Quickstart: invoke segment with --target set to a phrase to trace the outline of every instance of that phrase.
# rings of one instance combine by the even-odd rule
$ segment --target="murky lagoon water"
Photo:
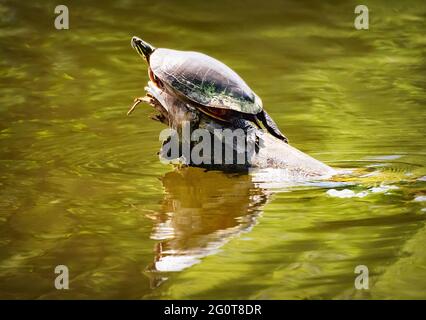
[[[426,298],[426,197],[426,108],[426,44],[425,29],[426,6],[424,1],[365,1],[370,10],[370,31],[358,31],[353,28],[355,2],[333,3],[298,1],[271,1],[260,6],[257,1],[172,2],[158,1],[103,1],[101,5],[74,0],[70,5],[70,30],[60,31],[53,29],[55,1],[0,1],[0,298],[183,298],[283,299],[348,298]],[[137,35],[159,47],[201,51],[218,58],[236,70],[263,99],[264,105],[294,146],[330,165],[354,171],[331,181],[294,185],[246,175],[204,171],[192,168],[177,171],[160,163],[156,154],[159,148],[158,135],[163,126],[147,118],[153,112],[146,105],[129,117],[124,116],[134,97],[142,95],[147,78],[146,66],[129,45],[131,35]],[[58,291],[53,287],[55,265],[68,265],[70,272],[70,291]],[[367,265],[370,272],[370,291],[354,290],[355,266]]]

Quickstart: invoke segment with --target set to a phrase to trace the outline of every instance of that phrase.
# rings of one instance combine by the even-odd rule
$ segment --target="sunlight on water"
[[[260,6],[256,1],[171,2],[103,1],[101,6],[73,0],[70,10],[70,30],[57,31],[53,27],[55,1],[0,1],[0,194],[0,298],[222,298],[226,299],[385,298],[426,298],[426,227],[426,168],[426,100],[425,27],[426,5],[424,1],[365,1],[371,11],[370,30],[356,31],[353,26],[355,2],[330,3],[303,1],[271,1]],[[125,115],[134,97],[142,95],[147,78],[145,65],[128,43],[135,34],[159,47],[200,51],[216,57],[236,70],[262,99],[264,105],[293,146],[342,171],[340,175],[327,180],[290,182],[278,173],[262,172],[251,175],[211,172],[193,168],[176,170],[161,163],[157,155],[160,145],[157,134],[165,127],[149,119],[149,106],[140,107],[130,118]],[[70,271],[70,291],[58,291],[53,287],[55,265],[66,264]],[[362,263],[370,269],[370,291],[359,291],[354,288],[354,268]]]

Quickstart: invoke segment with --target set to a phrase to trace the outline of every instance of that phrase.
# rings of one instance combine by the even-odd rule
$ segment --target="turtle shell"
[[[191,100],[203,106],[215,108],[227,109],[249,114],[256,114],[262,111],[262,101],[241,78],[237,73],[221,62],[202,53],[158,48],[154,51],[150,57],[150,67],[155,76],[174,90]]]

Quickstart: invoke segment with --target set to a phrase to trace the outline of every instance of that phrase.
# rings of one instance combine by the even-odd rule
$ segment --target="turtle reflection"
[[[156,221],[150,238],[158,240],[155,250],[156,254],[154,263],[148,267],[146,271],[160,271],[165,272],[182,270],[200,262],[200,259],[216,252],[223,245],[232,238],[251,229],[256,223],[262,207],[267,202],[267,195],[260,189],[255,187],[249,175],[243,174],[227,174],[222,172],[212,171],[206,172],[198,168],[185,168],[180,170],[167,173],[162,179],[166,194],[162,203],[162,210],[150,216]]]

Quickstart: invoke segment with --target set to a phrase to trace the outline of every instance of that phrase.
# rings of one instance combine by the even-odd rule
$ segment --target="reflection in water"
[[[249,230],[255,225],[262,208],[268,199],[263,190],[255,187],[249,175],[243,174],[224,174],[220,172],[206,171],[196,168],[186,168],[168,173],[161,179],[166,192],[162,205],[162,210],[150,216],[156,222],[150,238],[161,241],[156,245],[156,251],[155,262],[148,269],[159,271],[180,271],[197,263],[204,257],[214,253],[223,245],[233,237]]]

